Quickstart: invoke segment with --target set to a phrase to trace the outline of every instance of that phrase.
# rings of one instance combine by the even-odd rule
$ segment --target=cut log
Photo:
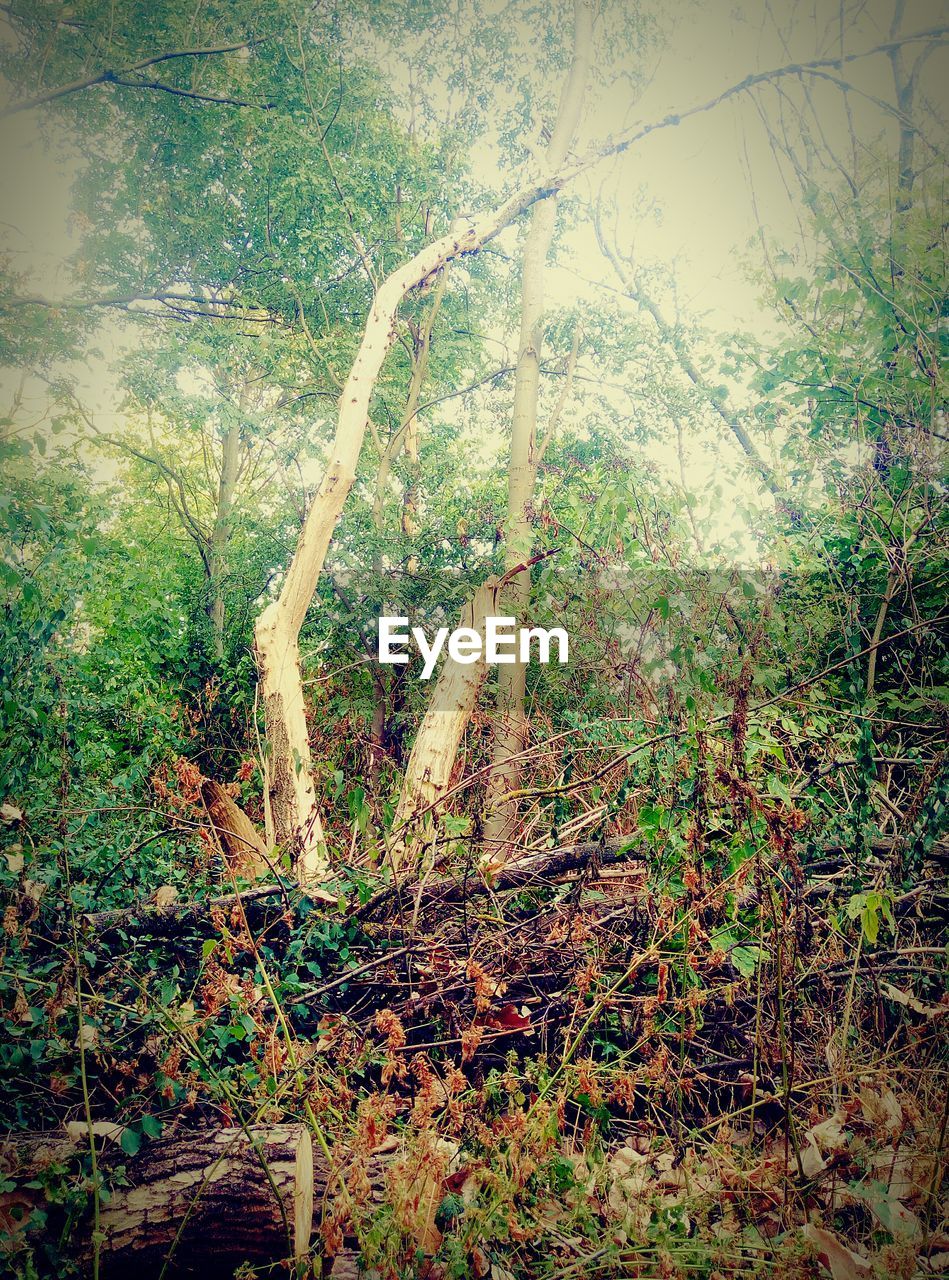
[[[309,1131],[299,1123],[183,1132],[147,1143],[131,1158],[107,1138],[98,1165],[110,1191],[99,1207],[99,1227],[102,1237],[100,1268],[103,1280],[141,1280],[153,1276],[231,1277],[240,1264],[265,1265],[305,1256],[311,1244],[314,1196],[314,1165]],[[0,1164],[17,1189],[0,1196],[0,1221],[15,1248],[17,1223],[26,1208],[43,1208],[43,1191],[24,1187],[45,1168],[80,1156],[87,1140],[77,1125],[73,1134],[15,1135],[0,1148]],[[91,1210],[79,1231],[76,1250],[88,1260],[91,1253]],[[318,1194],[323,1195],[326,1173],[324,1167]],[[121,1179],[114,1176],[118,1166],[125,1168]]]

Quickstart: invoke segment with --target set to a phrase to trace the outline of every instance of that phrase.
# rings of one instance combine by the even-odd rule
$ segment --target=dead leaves
[[[803,1238],[814,1246],[820,1261],[830,1272],[833,1280],[870,1280],[874,1273],[870,1261],[843,1245],[834,1234],[812,1223],[808,1223],[802,1229]]]
[[[396,1222],[413,1243],[415,1249],[428,1256],[436,1254],[444,1236],[436,1223],[436,1214],[443,1198],[445,1181],[458,1157],[458,1144],[429,1135],[425,1140],[393,1165],[386,1178]]]
[[[949,999],[945,998],[939,1005],[927,1005],[908,993],[888,982],[883,981],[880,985],[882,993],[889,999],[915,1012],[928,1019],[939,1017],[949,1013]]]
[[[506,1003],[496,1011],[486,1014],[481,1021],[483,1026],[499,1030],[527,1032],[531,1029],[531,1019],[526,1005],[519,1011],[513,1003]]]

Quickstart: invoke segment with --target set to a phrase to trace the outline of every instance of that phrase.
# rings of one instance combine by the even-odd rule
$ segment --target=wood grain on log
[[[233,873],[250,878],[265,876],[272,873],[273,867],[266,855],[264,844],[254,825],[221,784],[209,779],[204,779],[201,784],[201,796],[217,838]]]
[[[148,1142],[132,1158],[109,1142],[98,1161],[110,1194],[100,1204],[99,1223],[102,1239],[100,1262],[103,1280],[141,1280],[164,1271],[165,1276],[231,1277],[240,1264],[269,1264],[304,1256],[310,1248],[315,1191],[322,1196],[326,1178],[324,1168],[320,1186],[316,1189],[310,1132],[301,1124],[181,1131],[172,1137]],[[81,1154],[84,1144],[73,1134],[12,1135],[0,1148],[0,1166],[18,1188],[0,1199],[0,1214],[35,1200],[34,1207],[42,1207],[43,1190],[20,1189],[43,1169]],[[88,1259],[92,1251],[89,1221],[81,1229],[76,1249]]]

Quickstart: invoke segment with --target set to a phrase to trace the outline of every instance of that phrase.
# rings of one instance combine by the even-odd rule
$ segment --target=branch
[[[929,40],[942,41],[949,33],[949,25],[924,30],[898,39],[885,42],[860,52],[790,64],[764,72],[750,74],[741,81],[727,88],[714,97],[677,114],[671,113],[656,122],[634,127],[631,132],[596,155],[593,159],[604,158],[621,153],[649,134],[660,129],[677,125],[687,118],[709,111],[734,96],[758,86],[784,77],[806,75],[822,68],[833,68],[881,53],[888,53],[906,44]],[[583,166],[588,168],[589,159]]]
[[[236,318],[249,319],[246,305],[235,299],[217,298],[160,289],[150,292],[136,292],[90,299],[49,299],[39,295],[8,296],[0,299],[0,308],[14,308],[26,306],[34,306],[55,310],[76,310],[94,307],[112,307],[125,308],[137,302],[155,302],[167,305],[178,303],[190,303],[210,307],[229,308],[240,313]]]
[[[88,417],[83,414],[98,440],[117,448],[156,468],[164,478],[169,490],[169,496],[177,511],[182,522],[195,544],[208,578],[213,577],[209,556],[210,539],[190,511],[188,506],[184,481],[181,475],[161,459],[138,449],[129,443],[98,431]],[[178,495],[176,500],[175,489]]]
[[[671,348],[682,370],[701,393],[731,432],[771,493],[779,498],[783,491],[774,474],[745,430],[737,415],[723,405],[694,361],[674,326],[669,322],[654,299],[644,292],[639,278],[633,266],[622,259],[618,249],[608,243],[598,215],[595,219],[596,234],[600,246],[622,284],[626,296],[650,314],[662,340]]]
[[[265,101],[253,102],[217,95],[201,93],[179,88],[154,80],[130,80],[111,75],[108,82],[118,86],[161,91],[174,96],[210,103],[265,110],[272,110],[277,104]]]
[[[248,49],[260,43],[259,38],[226,45],[210,46],[168,52],[152,56],[120,69],[105,68],[93,75],[72,81],[58,87],[8,105],[0,110],[0,119],[53,102],[87,88],[106,83],[123,83],[120,78],[160,63],[176,59],[205,57]],[[160,85],[145,83],[141,87],[167,88]]]

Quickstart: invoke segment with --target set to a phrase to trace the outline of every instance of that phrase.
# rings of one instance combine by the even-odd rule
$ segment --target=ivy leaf
[[[121,1136],[120,1143],[121,1148],[128,1156],[135,1156],[139,1151],[141,1144],[141,1134],[132,1128],[126,1127],[123,1131]]]

